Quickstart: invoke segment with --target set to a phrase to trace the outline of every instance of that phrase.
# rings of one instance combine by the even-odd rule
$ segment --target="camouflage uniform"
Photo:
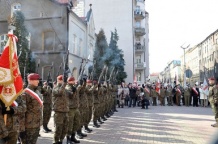
[[[55,143],[62,142],[66,134],[67,134],[68,128],[69,116],[68,118],[69,106],[69,95],[67,91],[65,89],[66,84],[61,84],[59,83],[58,85],[54,87],[52,92],[53,94],[53,109],[55,113],[54,114],[54,121],[55,127],[54,138],[53,142]]]
[[[191,92],[190,88],[186,88],[185,87],[184,92],[185,106],[189,106],[190,100]]]
[[[165,106],[165,100],[166,90],[162,88],[160,90],[160,105]]]
[[[216,123],[210,126],[217,127],[218,127],[218,90],[217,85],[210,85],[209,88],[209,94],[208,99],[210,103],[212,110],[215,116],[215,119]]]
[[[92,115],[93,101],[94,97],[93,99],[93,90],[92,90],[90,85],[87,85],[86,87],[86,91],[88,102],[88,108],[87,111],[88,113],[87,116],[88,114],[85,124],[87,127],[90,121],[91,121]]]
[[[86,120],[88,119],[87,116],[88,118],[88,113],[87,111],[89,106],[88,103],[88,99],[86,94],[85,91],[86,84],[81,85],[83,86],[79,85],[77,88],[80,102],[79,110],[81,115],[80,126],[83,127],[81,126],[85,125]]]
[[[93,106],[93,122],[96,123],[100,115],[99,112],[100,105],[99,96],[99,90],[96,84],[95,86],[91,86],[93,87],[91,88],[93,92],[93,101],[94,105]]]
[[[23,131],[21,134],[20,132],[20,136],[22,144],[35,144],[39,135],[40,127],[42,124],[42,107],[38,101],[32,96],[29,93],[25,91],[24,92],[22,95],[26,102],[26,109],[27,109],[25,113],[25,117],[26,118],[20,119],[20,124],[24,124],[25,127],[25,131]],[[42,97],[40,93],[37,89],[37,87],[30,85],[28,85],[27,88],[28,88],[34,92],[42,99]],[[24,130],[24,127],[23,128],[19,128],[23,130]],[[21,121],[23,120],[24,122]]]
[[[80,120],[81,118],[79,108],[79,95],[77,95],[76,89],[75,85],[71,84],[67,84],[66,89],[70,94],[69,99],[69,110],[68,114],[69,116],[68,133],[67,133],[69,137],[72,133],[74,133],[78,130],[80,129]]]
[[[153,104],[153,106],[157,106],[157,96],[158,94],[155,89],[151,89],[151,93]]]
[[[50,119],[52,110],[52,90],[50,86],[45,86],[47,85],[43,86],[43,89],[46,91],[43,95],[43,127],[46,127],[47,128],[48,123]]]
[[[23,100],[21,96],[18,96],[16,100],[16,101],[18,104],[19,105],[10,108],[14,110],[13,114],[7,114],[7,122],[5,126],[4,119],[4,115],[2,115],[2,110],[5,106],[3,102],[0,99],[0,143],[15,144],[17,143],[18,134],[19,124],[19,115],[25,113],[26,111],[26,105],[25,100]],[[6,138],[8,139],[5,139]]]

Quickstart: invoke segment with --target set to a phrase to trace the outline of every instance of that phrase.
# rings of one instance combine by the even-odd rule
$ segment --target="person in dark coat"
[[[135,105],[136,103],[135,104],[136,94],[137,88],[135,84],[132,85],[131,83],[129,88],[130,96],[129,107],[131,107],[133,103],[133,107],[137,106]]]
[[[198,98],[200,95],[199,88],[197,87],[197,83],[192,87],[191,92],[192,97],[193,95],[193,107],[196,107],[194,106],[198,107]]]

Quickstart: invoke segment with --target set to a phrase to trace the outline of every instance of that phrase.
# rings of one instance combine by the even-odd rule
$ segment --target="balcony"
[[[136,26],[135,31],[136,36],[142,36],[146,34],[145,30],[146,29],[141,27],[137,27]]]
[[[144,52],[145,50],[145,46],[143,45],[140,44],[142,43],[136,43],[135,46],[135,52]]]
[[[144,3],[146,1],[144,0],[135,0],[136,2],[140,2]]]
[[[134,11],[134,15],[136,20],[141,20],[145,18],[145,12],[139,9],[138,9]]]
[[[144,70],[146,67],[144,63],[135,63],[135,70]]]

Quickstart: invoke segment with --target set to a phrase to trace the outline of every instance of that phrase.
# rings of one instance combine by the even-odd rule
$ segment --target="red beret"
[[[86,82],[88,83],[92,83],[92,81],[88,79]]]
[[[59,75],[57,78],[57,80],[63,80],[63,75]]]
[[[67,80],[68,82],[71,81],[75,81],[75,78],[73,77],[69,77]]]
[[[31,80],[39,80],[40,78],[39,74],[35,73],[31,73],[28,75],[28,79]]]
[[[213,77],[211,77],[207,80],[215,80],[215,78]]]

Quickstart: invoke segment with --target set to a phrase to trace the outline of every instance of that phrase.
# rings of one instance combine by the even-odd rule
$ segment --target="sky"
[[[179,60],[184,52],[181,46],[185,47],[190,44],[190,47],[194,46],[202,42],[205,38],[218,29],[218,0],[145,0],[145,8],[149,15],[149,37],[150,73],[163,71],[167,64],[169,62],[173,60]]]

